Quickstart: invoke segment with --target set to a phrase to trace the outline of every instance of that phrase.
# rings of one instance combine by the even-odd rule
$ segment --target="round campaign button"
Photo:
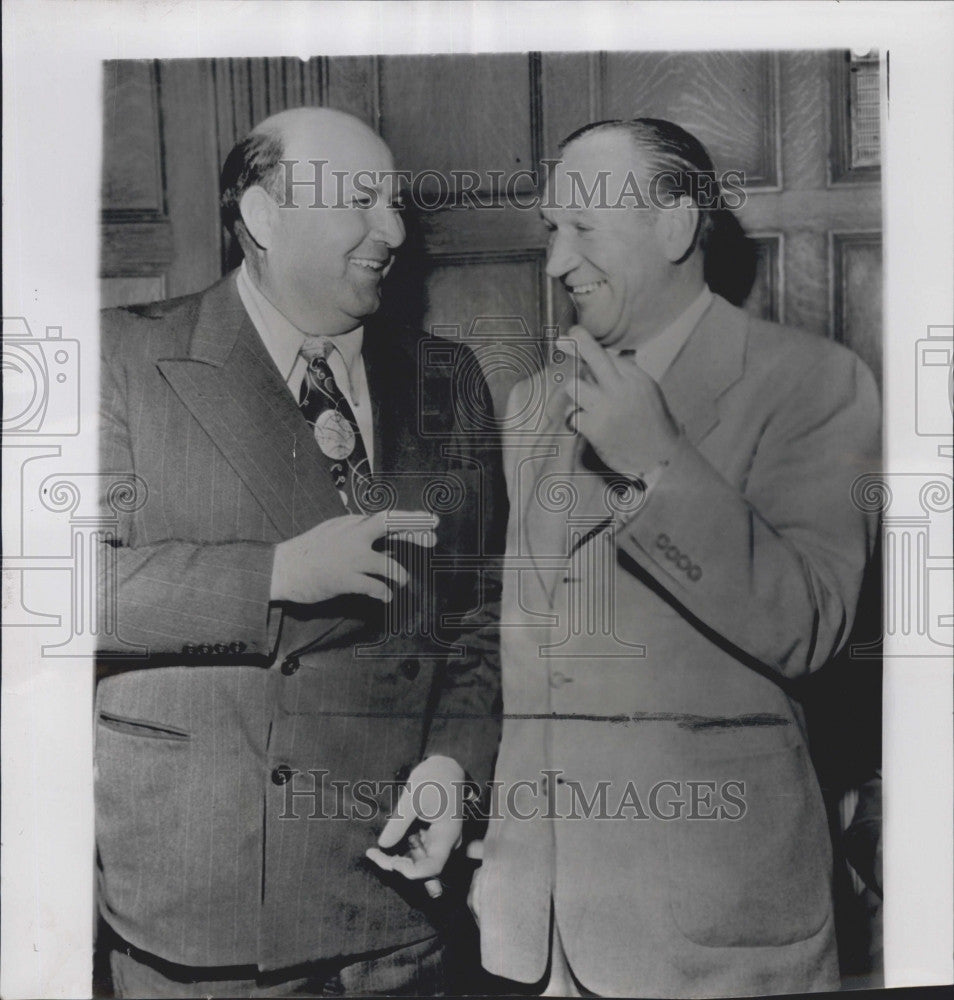
[[[356,439],[354,428],[348,420],[335,410],[327,410],[317,416],[315,423],[315,436],[321,451],[330,458],[337,460],[347,458],[354,450]]]

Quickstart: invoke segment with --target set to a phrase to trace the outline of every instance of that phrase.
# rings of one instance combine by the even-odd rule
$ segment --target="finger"
[[[484,856],[484,844],[483,840],[474,840],[468,844],[465,853],[466,857],[473,860],[482,860]]]
[[[409,796],[406,788],[401,791],[394,814],[387,821],[378,839],[378,845],[385,849],[393,847],[404,837],[415,817],[409,807]]]
[[[375,846],[366,850],[365,856],[380,868],[385,871],[393,871],[393,856],[387,854]]]
[[[589,368],[591,373],[598,384],[611,384],[619,378],[619,373],[611,356],[601,347],[584,327],[576,325],[569,330],[567,336],[575,341],[579,351],[579,355]]]
[[[390,865],[390,870],[398,873],[411,880],[431,879],[439,874],[443,866],[441,861],[427,854],[415,859],[405,855],[389,855]]]
[[[372,539],[401,532],[425,532],[432,531],[439,525],[439,518],[434,514],[424,511],[387,510],[361,518],[360,526],[368,538]]]
[[[429,529],[418,531],[414,531],[406,529],[397,529],[388,533],[388,538],[397,541],[405,542],[421,546],[427,548],[433,548],[437,543],[437,535],[433,530]]]
[[[409,577],[407,570],[396,559],[384,554],[379,555],[375,554],[375,557],[366,571],[385,578],[394,584],[402,587],[407,584]]]
[[[344,592],[365,595],[389,604],[393,599],[393,591],[387,583],[372,576],[361,573],[353,573],[348,579],[344,587]]]
[[[581,409],[591,412],[598,410],[601,402],[607,393],[593,384],[579,383],[577,387],[576,404]]]
[[[421,832],[421,840],[428,855],[439,861],[441,870],[452,852],[461,843],[462,823],[458,820],[452,817],[447,819],[437,819]]]
[[[417,832],[410,835],[408,839],[410,856],[416,861],[425,855],[425,849],[423,845],[420,833]],[[440,898],[443,894],[443,885],[440,879],[427,879],[424,883],[425,890],[432,899]]]

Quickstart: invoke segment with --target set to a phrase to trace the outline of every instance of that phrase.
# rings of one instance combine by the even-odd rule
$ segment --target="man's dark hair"
[[[652,118],[636,118],[598,121],[579,128],[558,144],[560,150],[584,136],[601,131],[619,131],[630,136],[638,153],[642,155],[646,182],[656,177],[656,195],[670,199],[685,195],[693,199],[699,209],[699,219],[694,239],[687,256],[698,246],[703,255],[705,280],[712,290],[739,306],[748,295],[754,282],[756,262],[754,242],[747,237],[733,212],[725,207],[723,193],[710,156],[703,144],[686,130],[667,120]]]
[[[280,131],[267,129],[251,133],[235,145],[226,159],[220,178],[220,206],[222,223],[248,255],[251,239],[241,218],[240,205],[241,199],[246,190],[258,184],[276,199],[281,198],[280,179],[280,162],[284,154],[284,140]]]

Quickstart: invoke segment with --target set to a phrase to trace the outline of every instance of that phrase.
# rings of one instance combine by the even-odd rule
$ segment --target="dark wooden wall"
[[[846,53],[835,52],[615,53],[357,57],[116,62],[104,65],[103,304],[127,303],[194,292],[219,277],[231,259],[217,216],[217,178],[222,161],[235,140],[272,112],[304,104],[330,105],[352,112],[379,130],[393,149],[398,167],[416,171],[477,170],[484,179],[492,171],[535,170],[563,136],[592,119],[646,115],[670,118],[696,134],[709,148],[718,169],[742,169],[748,198],[738,215],[758,245],[758,273],[746,307],[762,316],[791,323],[850,344],[881,376],[881,193],[878,166],[853,164],[851,105],[857,90]],[[407,276],[423,285],[415,318],[466,337],[477,317],[520,317],[533,337],[566,315],[564,292],[544,276],[545,236],[536,212],[518,207],[527,184],[508,195],[488,182],[480,198],[495,200],[496,209],[446,207],[414,219],[410,243],[421,251],[425,265]],[[510,376],[503,374],[493,386],[499,400]]]

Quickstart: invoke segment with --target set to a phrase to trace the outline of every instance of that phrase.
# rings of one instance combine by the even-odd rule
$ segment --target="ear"
[[[276,234],[278,219],[278,205],[270,195],[261,187],[256,185],[249,188],[243,193],[239,206],[242,220],[248,233],[258,246],[264,250],[268,250],[272,244]]]
[[[699,208],[688,195],[682,195],[672,207],[663,207],[658,210],[657,219],[657,235],[666,256],[672,263],[680,263],[688,257],[693,247],[699,221]]]

